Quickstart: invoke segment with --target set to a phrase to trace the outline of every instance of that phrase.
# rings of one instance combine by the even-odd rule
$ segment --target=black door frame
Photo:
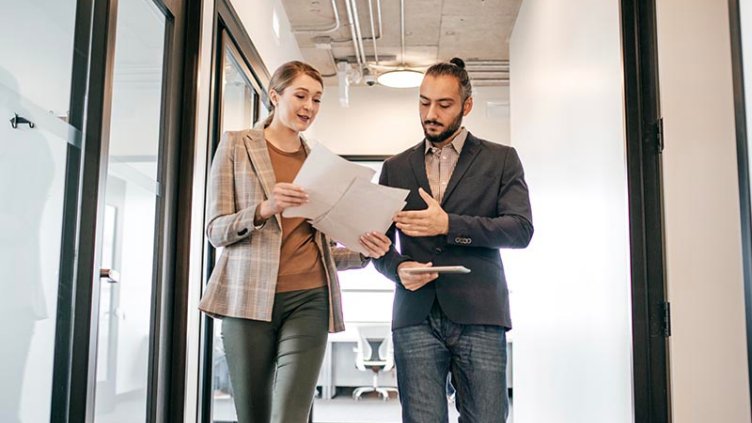
[[[97,227],[103,214],[101,198],[106,178],[118,0],[77,0],[73,68],[70,108],[70,124],[82,132],[82,150],[68,149],[54,361],[51,413],[50,422],[92,422],[94,418],[97,334],[99,296],[97,247],[99,243]],[[191,77],[191,61],[197,54],[198,48],[187,29],[186,18],[196,19],[195,10],[201,0],[150,0],[163,12],[165,17],[165,43],[162,102],[159,184],[156,209],[155,262],[149,350],[147,408],[143,417],[147,422],[179,421],[174,417],[183,415],[183,384],[172,382],[184,379],[184,336],[179,335],[183,303],[175,292],[187,258],[177,262],[178,222],[183,217],[177,205],[185,191],[186,181],[178,178],[187,170],[181,164],[184,151],[193,143],[181,143],[180,139],[193,136],[193,127],[184,121],[188,118],[195,122],[191,107],[182,108],[195,102],[195,79],[184,83],[184,76]],[[180,401],[172,401],[179,395]]]
[[[78,0],[76,15],[70,121],[72,125],[82,131],[82,147],[80,155],[69,151],[66,181],[66,202],[64,208],[63,237],[61,247],[61,270],[59,287],[51,412],[50,422],[88,422],[93,420],[93,410],[88,399],[93,397],[95,386],[92,380],[95,368],[88,358],[97,352],[91,341],[91,323],[98,315],[98,303],[92,300],[98,297],[98,284],[93,283],[95,276],[97,238],[94,223],[100,214],[98,197],[104,180],[101,174],[107,166],[101,159],[107,155],[106,144],[101,139],[102,134],[109,134],[109,120],[103,119],[110,114],[110,102],[105,100],[111,91],[113,59],[112,53],[114,42],[116,0]]]
[[[267,90],[271,76],[258,51],[255,47],[240,18],[229,0],[208,0],[214,2],[214,10],[212,39],[211,68],[209,102],[208,149],[204,153],[208,164],[210,165],[221,136],[221,121],[222,117],[221,102],[222,96],[223,56],[226,48],[231,48],[243,60],[241,64],[252,78],[251,83],[261,96],[254,96],[255,103],[253,120],[257,121],[259,108],[263,106],[268,108],[269,102]],[[212,419],[213,415],[212,386],[213,382],[213,348],[214,326],[210,317],[202,314],[201,319],[199,349],[198,401],[196,420],[202,423],[219,422]],[[204,264],[202,285],[206,283],[213,269],[215,258],[215,250],[204,238]],[[211,166],[207,166],[207,172],[204,176],[204,180],[208,180],[208,171]]]
[[[662,423],[671,421],[669,358],[670,317],[667,299],[664,242],[662,178],[662,127],[660,110],[655,0],[621,0],[622,38],[625,84],[627,156],[631,257],[633,361],[633,385],[635,422]]]
[[[750,163],[749,159],[750,149],[747,129],[745,88],[744,73],[742,31],[739,0],[728,0],[729,11],[731,46],[736,134],[737,157],[741,225],[742,254],[746,323],[746,340],[748,360],[748,375],[750,390],[750,404],[752,404],[752,201],[750,175]]]

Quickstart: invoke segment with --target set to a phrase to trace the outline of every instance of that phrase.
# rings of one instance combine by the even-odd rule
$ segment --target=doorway
[[[293,11],[294,0],[287,9],[305,58],[332,76],[313,130],[318,141],[342,155],[393,155],[417,144],[423,137],[417,113],[417,89],[399,89],[370,84],[365,75],[377,76],[400,66],[420,68],[456,56],[465,59],[474,85],[475,107],[464,123],[475,136],[515,147],[521,156],[530,188],[536,233],[528,250],[501,252],[510,283],[512,316],[515,327],[510,334],[512,349],[513,422],[669,421],[666,332],[667,327],[662,246],[657,81],[651,38],[655,16],[650,2],[577,2],[564,5],[551,1],[524,0],[515,2],[434,2],[381,4],[381,16],[394,33],[379,33],[378,7],[373,7],[373,25],[368,2],[350,2],[342,33],[329,33],[331,50],[321,48],[324,26],[321,18]],[[361,401],[346,415],[319,421],[370,421],[374,413]],[[346,37],[348,20],[361,19],[354,36]],[[509,33],[496,34],[505,21]],[[343,81],[347,81],[347,95],[342,95]],[[321,35],[306,30],[319,27]],[[373,408],[382,403],[373,397]]]
[[[480,136],[517,147],[527,171],[542,218],[532,248],[519,253],[503,252],[511,277],[521,281],[511,288],[519,294],[512,304],[519,336],[513,335],[514,421],[670,421],[667,372],[666,317],[660,189],[660,155],[654,38],[654,12],[652,2],[581,2],[566,7],[545,1],[523,0],[512,18],[518,50],[506,63],[473,63],[488,73],[512,73],[508,89],[478,89],[476,94],[485,107],[476,109],[465,125]],[[384,47],[379,24],[369,25],[369,2],[357,1],[362,35],[346,36],[354,22],[340,26],[344,37],[331,37],[332,50],[303,43],[304,52],[330,78],[315,130],[315,139],[341,155],[391,155],[419,142],[422,136],[416,112],[416,91],[381,88],[349,74],[343,77],[351,86],[345,97],[341,93],[338,57],[353,67],[371,60],[373,41]],[[323,25],[322,12],[315,22],[295,21],[310,16],[291,2],[286,9],[298,39],[338,27]],[[405,26],[416,31],[406,37],[408,55],[424,14],[410,20],[410,7],[440,15],[443,7],[406,2]],[[405,62],[398,32],[395,47],[382,49],[382,61]],[[414,40],[418,56],[432,63],[439,54]],[[534,120],[514,109],[537,109],[552,120]],[[383,16],[400,21],[399,8],[381,10]],[[498,6],[502,2],[475,2],[466,9]],[[367,411],[356,412],[341,419],[371,419]],[[213,390],[207,377],[202,386],[205,400]],[[204,372],[212,366],[205,344]],[[344,11],[343,2],[332,2],[332,10]],[[456,11],[450,3],[450,16],[461,16],[466,10]],[[547,53],[541,56],[525,55],[538,49]],[[550,409],[535,409],[540,403],[550,404]],[[386,97],[405,100],[396,104]],[[565,402],[562,392],[572,394]],[[542,79],[528,77],[537,72]],[[483,119],[496,123],[484,126]],[[524,257],[532,252],[538,259]],[[571,168],[584,171],[578,176]],[[547,352],[548,356],[529,354]]]
[[[12,342],[0,408],[0,421],[104,422],[128,420],[163,421],[173,408],[166,400],[169,366],[162,357],[169,354],[171,332],[166,322],[171,312],[165,305],[171,295],[174,241],[177,142],[181,121],[184,2],[141,0],[134,1],[96,0],[45,1],[34,0],[9,8],[1,17],[3,38],[16,41],[3,44],[0,65],[0,94],[3,120],[0,152],[3,194],[19,201],[3,201],[0,222],[3,226],[1,280],[8,284],[2,331],[19,342]]]

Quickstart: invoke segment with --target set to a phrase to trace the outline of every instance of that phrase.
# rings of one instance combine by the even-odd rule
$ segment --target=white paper
[[[383,186],[370,182],[375,172],[373,169],[350,162],[338,156],[319,144],[314,147],[292,183],[303,188],[309,194],[309,202],[302,206],[286,209],[283,213],[284,217],[302,217],[311,220],[312,226],[353,251],[367,253],[359,241],[361,235],[370,232],[385,233],[391,225],[393,216],[405,206],[405,200],[409,192],[408,190]]]
[[[309,219],[316,219],[328,212],[343,195],[356,178],[363,178],[369,181],[375,175],[375,170],[351,162],[336,155],[321,144],[317,144],[311,151],[293,182],[304,189],[309,196],[309,202],[301,206],[288,208],[283,213],[283,217],[301,217]]]
[[[331,238],[351,250],[365,254],[368,253],[359,241],[360,236],[369,232],[376,232],[385,233],[391,225],[394,214],[402,209],[406,205],[405,199],[409,192],[408,190],[388,187],[371,183],[368,179],[356,178],[351,184],[343,195],[327,213],[312,222],[313,227],[326,234]]]

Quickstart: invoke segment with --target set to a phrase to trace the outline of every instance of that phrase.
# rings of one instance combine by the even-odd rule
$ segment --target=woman
[[[291,183],[301,166],[309,150],[299,133],[310,127],[318,112],[323,88],[322,76],[310,65],[296,61],[283,64],[271,78],[269,95],[273,110],[262,126],[249,130],[226,133],[219,145],[211,169],[207,235],[213,246],[224,248],[199,307],[211,316],[223,318],[222,334],[239,423],[277,422],[306,423],[325,349],[328,331],[340,331],[344,329],[336,270],[364,267],[369,258],[343,248],[332,248],[326,236],[315,230],[305,219],[281,217],[282,210],[307,203],[305,190]],[[389,249],[390,241],[384,234],[368,233],[360,238],[370,257],[380,257]]]

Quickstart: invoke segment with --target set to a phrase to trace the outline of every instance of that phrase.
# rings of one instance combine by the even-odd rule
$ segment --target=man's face
[[[424,77],[420,90],[420,103],[419,108],[422,125],[426,139],[435,144],[441,144],[455,134],[461,126],[463,117],[467,115],[472,109],[472,97],[462,101],[460,85],[457,79],[449,75],[429,76]]]

